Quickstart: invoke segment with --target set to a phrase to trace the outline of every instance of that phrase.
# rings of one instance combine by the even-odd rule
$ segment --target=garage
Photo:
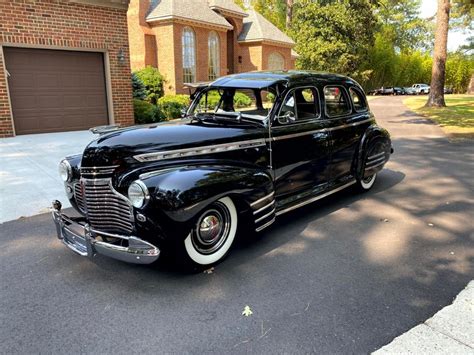
[[[103,53],[8,47],[3,47],[13,119],[16,134],[26,134],[80,130],[88,129],[95,126],[108,124],[107,96]]]

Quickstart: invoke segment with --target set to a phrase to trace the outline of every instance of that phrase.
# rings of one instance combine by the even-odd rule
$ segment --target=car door
[[[373,116],[368,109],[367,101],[362,91],[358,88],[350,85],[349,89],[341,85],[329,85],[324,87],[323,91],[324,95],[324,110],[328,120],[333,122],[331,130],[331,148],[332,152],[330,164],[330,179],[335,182],[351,178],[352,168],[358,149],[360,141],[365,132],[373,120]]]
[[[283,100],[272,123],[271,132],[271,155],[272,165],[274,173],[276,196],[284,204],[292,200],[302,198],[307,194],[314,192],[314,188],[323,188],[327,182],[330,153],[329,148],[329,136],[328,125],[321,114],[320,96],[318,90],[315,86],[295,87],[288,91]]]

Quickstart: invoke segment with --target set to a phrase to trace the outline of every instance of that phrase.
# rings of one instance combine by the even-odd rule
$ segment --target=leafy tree
[[[146,97],[146,89],[143,83],[140,79],[136,74],[137,73],[132,73],[132,82],[133,98],[135,99],[144,100]]]
[[[153,104],[156,104],[158,99],[163,96],[164,90],[163,92],[164,77],[159,73],[158,69],[151,66],[148,66],[145,68],[135,72],[136,76],[140,79],[145,86],[146,96],[146,100]]]
[[[379,0],[375,11],[378,17],[380,29],[378,30],[386,40],[391,42],[395,48],[399,51],[422,49],[431,49],[431,45],[433,37],[433,29],[431,23],[419,16],[421,0]]]
[[[299,0],[293,6],[293,21],[290,33],[297,43],[296,50],[300,56],[297,61],[297,65],[303,69],[312,69],[336,72],[352,75],[357,78],[365,75],[360,69],[362,64],[368,60],[368,49],[374,45],[374,35],[376,20],[371,4],[366,0],[355,0],[325,1],[316,2],[311,0]]]

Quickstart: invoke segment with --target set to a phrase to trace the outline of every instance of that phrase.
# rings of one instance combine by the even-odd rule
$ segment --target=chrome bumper
[[[84,218],[77,218],[69,217],[61,212],[61,202],[55,201],[52,208],[52,216],[56,226],[57,236],[67,247],[82,256],[92,257],[96,254],[99,254],[130,263],[141,264],[150,264],[157,260],[160,254],[160,250],[155,246],[148,242],[133,236],[125,236],[98,231],[93,229],[86,223]],[[102,236],[110,238],[117,238],[126,241],[127,246],[123,246],[109,243],[96,239]]]

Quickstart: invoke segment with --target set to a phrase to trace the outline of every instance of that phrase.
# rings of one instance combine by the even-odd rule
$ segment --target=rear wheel
[[[238,220],[236,207],[232,200],[228,197],[224,197],[208,206],[197,218],[191,231],[184,242],[185,250],[189,258],[196,264],[204,266],[213,264],[218,262],[225,257],[234,241],[237,229]]]
[[[374,174],[358,181],[359,188],[363,191],[367,191],[371,189],[375,182],[377,175],[377,173]]]

